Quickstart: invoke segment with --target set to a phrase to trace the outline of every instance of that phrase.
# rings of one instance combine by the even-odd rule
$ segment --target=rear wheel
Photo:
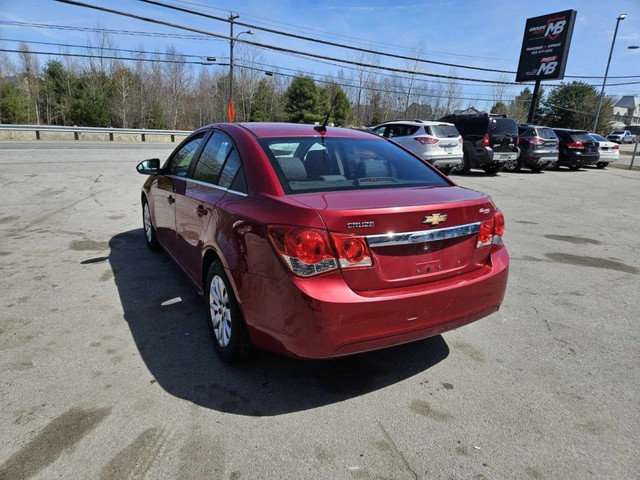
[[[210,267],[207,274],[206,291],[208,307],[207,312],[208,323],[216,351],[223,361],[231,363],[243,360],[248,356],[250,349],[250,344],[244,322],[236,299],[230,283],[220,262],[216,261]]]
[[[568,168],[571,170],[576,171],[580,169],[580,165],[570,164]]]
[[[449,176],[452,172],[454,168],[455,167],[445,167],[439,170],[445,175]]]
[[[522,166],[520,158],[510,160],[506,162],[504,166],[504,170],[511,172],[518,172],[520,171]]]
[[[466,153],[463,155],[463,159],[462,163],[453,167],[453,173],[464,174],[468,174],[470,170],[470,160],[467,154]]]
[[[607,167],[608,166],[608,162],[598,162],[597,161],[596,166],[599,169],[603,169]]]
[[[546,166],[544,166],[534,165],[529,167],[531,171],[537,173],[543,170]]]
[[[484,171],[488,174],[494,175],[501,171],[504,168],[504,164],[489,164],[491,165],[486,165],[483,167]]]

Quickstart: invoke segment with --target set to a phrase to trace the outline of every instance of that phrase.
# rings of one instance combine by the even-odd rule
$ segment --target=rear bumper
[[[558,152],[552,153],[523,152],[521,156],[521,161],[524,166],[532,166],[543,167],[558,161]]]
[[[586,155],[580,152],[571,152],[567,155],[565,163],[571,165],[581,166],[594,164],[598,162],[600,158],[600,154],[588,154]]]
[[[302,279],[288,275],[278,280],[247,274],[243,277],[242,286],[238,291],[241,305],[251,340],[258,347],[301,358],[320,359],[347,355],[396,345],[433,336],[472,322],[497,311],[501,304],[506,290],[509,257],[504,246],[491,254],[489,263],[482,268],[464,275],[418,286],[380,291],[355,292],[346,285],[339,270],[311,279]]]
[[[454,155],[435,157],[426,158],[432,165],[438,168],[448,167],[452,167],[463,164],[463,159],[462,154],[458,155]]]

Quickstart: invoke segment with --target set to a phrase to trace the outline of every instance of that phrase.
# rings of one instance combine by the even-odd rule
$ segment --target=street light
[[[235,19],[239,18],[239,15],[234,15],[231,13],[228,19],[230,23],[230,37],[229,35],[230,43],[230,75],[229,97],[229,101],[228,112],[229,122],[233,123],[235,116],[235,108],[233,104],[233,88],[234,78],[233,74],[234,58],[233,51],[234,53],[234,45],[235,41],[240,35],[244,34],[253,35],[253,31],[249,30],[238,33],[234,38],[233,28]]]
[[[596,112],[592,130],[593,132],[597,132],[597,126],[598,122],[603,99],[606,82],[611,59],[619,25],[620,21],[625,19],[627,15],[626,13],[621,13],[617,18],[616,26],[614,32],[610,51],[608,59],[604,77],[598,105]]]

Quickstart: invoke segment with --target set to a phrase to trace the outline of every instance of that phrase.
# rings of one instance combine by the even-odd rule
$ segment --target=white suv
[[[454,125],[450,123],[424,120],[405,120],[386,122],[369,129],[379,135],[390,139],[418,155],[447,175],[449,175],[455,166],[462,165],[463,161],[463,147],[462,138]]]

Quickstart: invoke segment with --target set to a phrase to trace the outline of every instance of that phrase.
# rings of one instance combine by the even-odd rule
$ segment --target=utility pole
[[[235,107],[233,103],[233,89],[234,77],[233,72],[234,62],[234,58],[233,54],[234,50],[234,32],[233,34],[234,20],[240,17],[238,15],[234,15],[231,11],[229,16],[230,30],[230,62],[229,85],[229,103],[227,113],[228,111],[228,118],[229,122],[233,123],[235,119]]]

